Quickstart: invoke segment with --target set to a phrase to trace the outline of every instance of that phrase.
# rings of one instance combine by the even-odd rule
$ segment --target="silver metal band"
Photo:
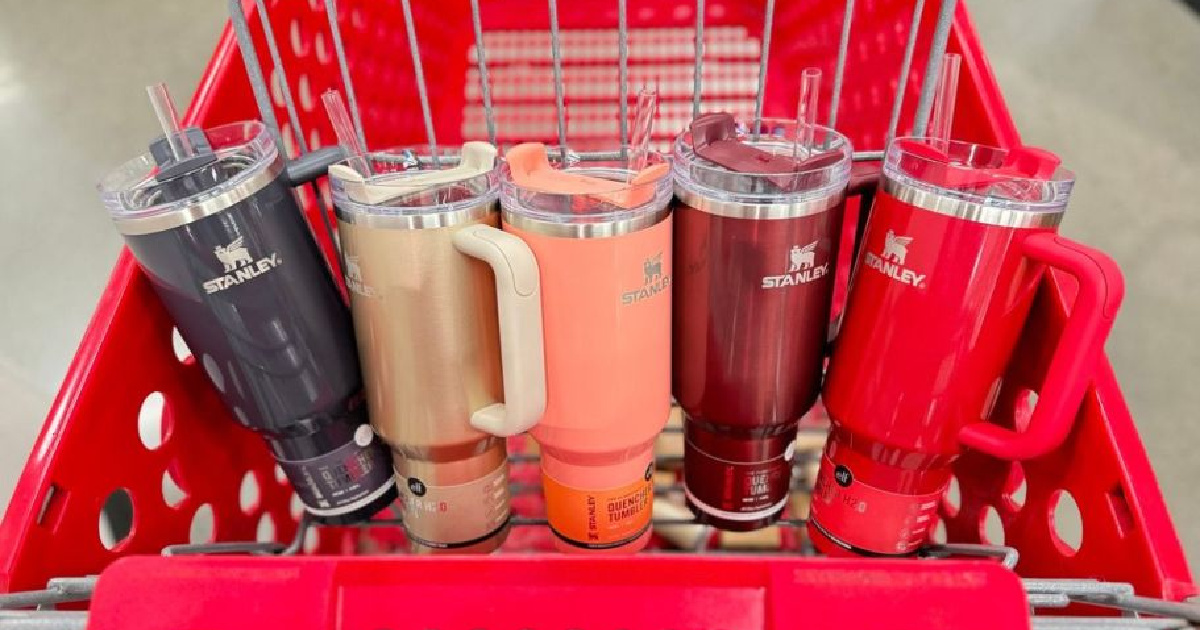
[[[369,228],[394,229],[426,229],[452,227],[477,221],[497,211],[497,201],[493,198],[452,210],[409,214],[383,214],[345,211],[335,203],[335,210],[339,221],[348,224],[358,225]]]
[[[884,176],[882,183],[883,191],[903,203],[933,212],[982,224],[1016,228],[1048,228],[1057,227],[1061,221],[1065,208],[1043,211],[993,206],[927,190]]]
[[[543,221],[528,215],[504,209],[502,213],[503,222],[518,229],[554,237],[575,238],[599,238],[620,236],[656,225],[668,217],[670,213],[670,206],[667,204],[659,210],[641,212],[629,218],[612,221],[590,223]]]
[[[243,180],[229,187],[217,195],[201,199],[192,204],[161,213],[138,216],[134,213],[113,216],[113,220],[118,231],[124,235],[133,236],[165,231],[191,223],[221,212],[254,195],[278,178],[284,170],[284,161],[280,155],[269,164],[251,173]]]
[[[727,201],[710,198],[683,186],[677,182],[675,188],[676,197],[684,204],[696,210],[718,216],[759,220],[769,220],[788,219],[814,215],[833,209],[844,202],[845,196],[844,191],[808,200],[783,203],[766,203],[762,204]]]

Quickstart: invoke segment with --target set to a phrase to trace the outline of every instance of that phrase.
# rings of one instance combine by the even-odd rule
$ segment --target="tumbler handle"
[[[539,270],[536,258],[527,244],[519,237],[487,225],[475,225],[459,230],[453,237],[454,246],[462,253],[488,263],[494,271],[497,297],[503,379],[504,401],[474,411],[469,423],[477,429],[502,437],[516,435],[531,429],[540,419],[545,410],[546,396]]]
[[[1068,435],[1093,373],[1093,368],[1113,323],[1124,294],[1124,279],[1115,262],[1105,254],[1051,232],[1030,235],[1022,243],[1023,252],[1027,257],[1068,273],[1078,280],[1078,293],[1047,370],[1027,430],[1017,432],[986,422],[969,424],[960,431],[959,438],[966,446],[1002,459],[1023,460],[1038,457],[1058,448]]]

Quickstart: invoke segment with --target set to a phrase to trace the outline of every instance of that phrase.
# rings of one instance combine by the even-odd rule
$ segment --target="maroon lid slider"
[[[756,175],[778,188],[778,192],[789,192],[804,188],[804,172],[816,170],[836,163],[842,158],[838,151],[828,151],[800,160],[794,159],[787,155],[769,152],[754,146],[739,138],[735,121],[731,114],[722,112],[701,115],[693,121],[690,128],[694,150],[697,156],[735,173],[749,175]],[[753,186],[753,179],[746,184]]]

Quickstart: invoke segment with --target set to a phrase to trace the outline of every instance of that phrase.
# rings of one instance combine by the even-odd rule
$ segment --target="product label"
[[[300,499],[311,513],[322,516],[345,514],[366,505],[382,496],[394,483],[387,451],[367,423],[357,427],[352,441],[330,452],[312,459],[296,461],[278,461]]]
[[[905,554],[913,552],[927,541],[936,522],[937,510],[944,488],[932,493],[915,495],[893,493],[870,486],[854,478],[852,471],[845,466],[834,464],[827,455],[823,460],[814,491],[811,507],[811,518],[832,537],[858,550],[881,554]]]
[[[460,485],[446,486],[432,485],[407,473],[405,461],[398,461],[396,472],[403,503],[403,521],[405,530],[410,539],[424,546],[441,549],[461,548],[479,543],[497,534],[510,519],[510,501],[507,463],[503,462],[493,471],[480,478]]]
[[[684,470],[686,491],[696,507],[713,516],[733,520],[756,520],[772,515],[785,505],[789,489],[792,465],[790,450],[772,459],[759,462],[732,462],[713,457],[688,443],[685,452]]]
[[[652,481],[653,467],[652,463],[647,466],[643,478],[622,487],[599,490],[588,490],[571,487],[561,483],[543,472],[543,487],[549,524],[552,532],[567,543],[586,549],[604,549],[617,547],[633,542],[649,528],[651,519],[653,491]]]

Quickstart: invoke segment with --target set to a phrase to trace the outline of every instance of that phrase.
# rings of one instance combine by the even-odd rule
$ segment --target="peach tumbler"
[[[542,290],[547,409],[532,434],[542,448],[542,475],[549,523],[560,551],[632,552],[643,548],[650,537],[654,440],[664,427],[670,410],[670,361],[672,226],[669,207],[671,188],[665,163],[655,155],[650,166],[635,176],[619,162],[556,170],[548,164],[542,145],[523,145],[510,151],[500,173],[504,229],[524,239],[537,258]]]

